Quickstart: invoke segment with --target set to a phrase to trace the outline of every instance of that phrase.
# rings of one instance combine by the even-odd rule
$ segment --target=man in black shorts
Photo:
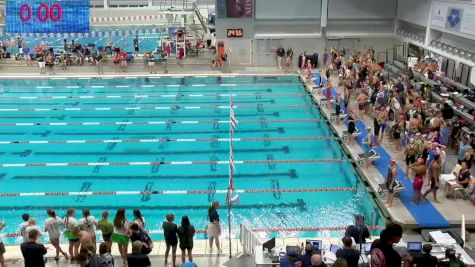
[[[137,55],[139,51],[139,45],[138,34],[134,39],[133,41],[135,54]]]
[[[283,58],[285,55],[285,49],[283,47],[279,47],[281,48],[278,48],[276,52],[277,56],[277,61],[279,70],[280,69],[282,69],[282,62]]]

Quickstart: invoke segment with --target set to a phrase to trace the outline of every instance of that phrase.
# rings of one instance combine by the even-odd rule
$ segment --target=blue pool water
[[[358,191],[240,193],[240,202],[232,209],[232,224],[233,236],[237,236],[240,223],[246,223],[252,228],[289,228],[345,226],[352,223],[353,214],[362,213],[370,224],[384,226],[384,218],[365,189],[336,140],[286,140],[295,137],[333,136],[325,122],[289,122],[289,120],[321,120],[320,110],[314,106],[297,76],[268,77],[264,76],[210,77],[191,76],[187,77],[139,77],[84,79],[0,80],[0,163],[117,162],[144,162],[153,161],[168,162],[205,161],[209,163],[184,165],[96,166],[0,167],[0,193],[41,192],[176,190],[211,190],[205,194],[52,196],[0,197],[0,220],[9,223],[3,233],[15,232],[21,220],[20,215],[27,212],[43,225],[47,207],[54,207],[61,217],[70,206],[79,209],[87,206],[97,218],[103,210],[110,210],[113,215],[118,207],[128,208],[127,217],[132,220],[132,208],[140,208],[147,221],[148,230],[159,229],[166,213],[175,213],[178,223],[182,215],[188,215],[197,229],[204,229],[207,218],[207,206],[216,199],[224,206],[219,210],[223,224],[223,233],[227,233],[226,194],[212,192],[226,189],[228,185],[228,166],[224,164],[213,165],[209,162],[229,159],[229,143],[215,138],[229,138],[229,94],[232,90],[236,118],[239,122],[235,134],[235,138],[260,138],[265,140],[234,142],[234,160],[293,160],[288,163],[236,164],[235,189],[254,189],[258,190],[357,187]],[[307,232],[303,231],[267,232],[268,236],[294,237],[339,236],[341,231]],[[309,159],[343,159],[343,163],[300,163],[292,161]],[[154,142],[141,143],[135,142],[109,143],[103,141],[113,139],[155,139]],[[98,140],[93,143],[53,143],[58,140]],[[16,141],[48,141],[48,143],[20,143]],[[6,243],[18,242],[19,238],[7,238]],[[176,142],[159,142],[167,139],[183,139]],[[140,122],[163,122],[163,124],[140,124]],[[153,239],[162,239],[162,234],[154,234]],[[190,139],[207,139],[191,143]],[[125,125],[116,123],[127,122],[132,124]]]

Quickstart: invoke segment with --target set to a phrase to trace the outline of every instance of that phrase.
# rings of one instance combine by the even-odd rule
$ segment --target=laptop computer
[[[369,255],[371,252],[371,250],[372,242],[366,242],[364,245],[364,250],[365,254]]]
[[[407,250],[410,255],[414,258],[414,257],[418,257],[422,255],[422,242],[407,242]]]
[[[322,241],[320,240],[306,240],[306,245],[311,243],[313,250],[312,254],[321,254],[322,246]]]
[[[331,252],[336,255],[336,253],[340,248],[341,250],[341,247],[337,245],[333,244],[331,244],[330,248],[330,252]]]

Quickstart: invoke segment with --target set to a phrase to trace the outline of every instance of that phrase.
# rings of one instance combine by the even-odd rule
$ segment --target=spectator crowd
[[[24,258],[25,267],[32,267],[45,266],[47,249],[41,242],[43,236],[47,236],[51,245],[55,252],[54,260],[59,261],[61,255],[68,260],[81,266],[102,267],[120,266],[111,254],[111,248],[116,242],[120,255],[121,264],[133,267],[141,267],[152,266],[149,257],[154,245],[148,233],[146,221],[139,209],[133,209],[133,220],[129,221],[126,216],[126,210],[121,208],[116,211],[115,215],[111,221],[108,211],[103,211],[101,220],[96,219],[90,212],[89,208],[83,208],[80,214],[76,214],[75,208],[68,208],[64,217],[59,217],[53,209],[48,209],[46,213],[47,217],[44,222],[44,227],[40,227],[35,219],[28,214],[22,214],[23,223],[19,226],[18,236],[22,238],[21,251]],[[168,257],[171,251],[172,266],[178,266],[176,262],[176,249],[180,247],[182,266],[189,267],[197,266],[193,263],[193,241],[196,231],[188,216],[182,216],[180,225],[175,224],[175,214],[167,214],[162,226],[166,245],[165,260],[165,266],[168,262]],[[216,238],[216,245],[220,254],[219,239],[221,232],[218,213],[219,203],[214,201],[208,209],[209,222],[208,235],[211,240]],[[0,267],[5,267],[4,257],[5,247],[0,238]],[[69,245],[67,251],[63,251],[60,245],[60,237],[67,239]],[[102,235],[102,242],[98,245],[97,231]],[[0,231],[6,226],[6,222],[0,222]],[[131,254],[128,250],[129,242],[131,246]],[[210,248],[212,251],[212,241],[210,241]]]
[[[326,51],[323,55],[324,70],[318,73],[319,79],[315,78],[314,64],[311,63],[315,56],[308,56],[302,53],[299,66],[303,74],[312,82],[318,80],[319,84],[325,88],[321,90],[328,103],[336,103],[336,114],[347,118],[350,145],[354,144],[356,133],[355,121],[359,120],[367,124],[366,133],[361,135],[367,160],[365,164],[366,170],[370,164],[369,158],[372,149],[380,145],[386,140],[396,153],[404,153],[406,174],[408,179],[412,179],[415,196],[412,204],[417,205],[431,193],[434,202],[441,203],[437,194],[440,187],[439,176],[451,170],[446,169],[447,153],[457,153],[458,164],[454,182],[449,182],[445,194],[447,198],[455,198],[457,189],[466,189],[466,195],[475,205],[475,182],[469,173],[474,159],[475,134],[465,132],[462,128],[470,123],[456,116],[451,102],[444,100],[437,104],[432,95],[432,89],[428,84],[415,81],[412,68],[404,75],[397,77],[390,76],[381,64],[375,63],[374,50],[370,49],[365,53],[359,52],[349,55],[343,50],[332,49],[331,53]],[[434,60],[422,59],[414,68],[430,79],[434,79],[438,63]],[[386,183],[391,193],[395,183],[396,174],[390,166]],[[337,81],[341,90],[335,90],[336,86],[332,81]],[[387,203],[392,206],[392,198]]]

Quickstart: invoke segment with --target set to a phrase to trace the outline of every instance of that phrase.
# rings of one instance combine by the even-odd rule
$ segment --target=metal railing
[[[243,249],[244,254],[253,255],[254,253],[254,248],[259,245],[263,245],[256,233],[252,231],[249,227],[243,224],[240,224],[240,242]]]
[[[196,15],[202,27],[206,34],[207,31],[207,23],[203,17],[196,3],[197,2],[193,2],[193,7]]]
[[[164,10],[183,11],[193,11],[196,4],[195,1],[177,0],[154,0],[153,2],[152,0],[153,6],[158,6],[160,10]]]

